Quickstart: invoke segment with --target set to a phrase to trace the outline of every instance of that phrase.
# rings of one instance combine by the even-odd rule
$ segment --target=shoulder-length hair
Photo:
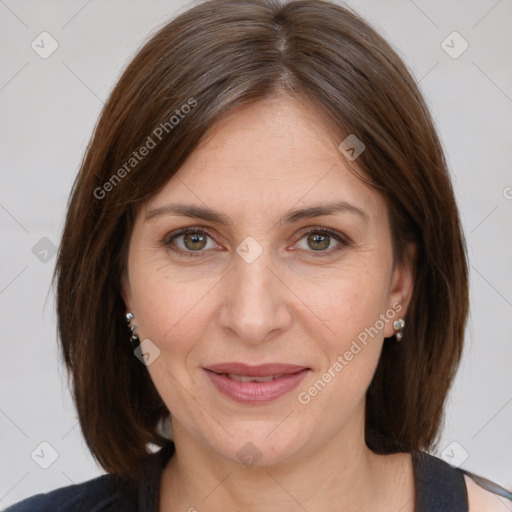
[[[145,43],[121,76],[104,107],[73,186],[56,267],[59,341],[84,437],[93,456],[106,471],[138,479],[140,463],[149,455],[148,444],[162,446],[169,442],[158,429],[161,421],[169,420],[169,413],[150,378],[146,367],[134,356],[124,318],[126,310],[120,291],[120,279],[125,267],[129,240],[137,210],[167,183],[206,133],[227,113],[241,106],[277,94],[287,94],[308,102],[321,116],[337,144],[353,133],[367,147],[356,161],[361,177],[386,197],[390,219],[395,264],[403,261],[407,241],[417,243],[413,297],[407,314],[404,340],[398,344],[394,337],[386,340],[376,372],[366,395],[366,444],[377,453],[431,449],[437,438],[443,417],[443,406],[461,357],[468,306],[468,277],[465,242],[445,158],[430,113],[411,74],[393,48],[355,12],[324,0],[294,0],[284,4],[276,0],[212,0],[196,5],[169,22]]]

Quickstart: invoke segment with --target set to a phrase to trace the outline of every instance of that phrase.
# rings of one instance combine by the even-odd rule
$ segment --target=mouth
[[[227,374],[223,373],[218,374],[240,382],[268,382],[282,377],[286,374],[278,374],[261,377],[248,376],[244,375],[239,375],[231,373]]]
[[[224,363],[203,368],[216,389],[229,398],[240,403],[260,404],[272,401],[286,394],[296,387],[299,383],[311,369],[303,366],[277,363],[255,366],[250,366],[243,363]]]
[[[284,363],[270,363],[259,365],[250,365],[239,362],[227,362],[208,366],[205,369],[219,374],[234,375],[250,377],[267,377],[277,375],[287,375],[299,372],[300,371],[306,369],[306,367],[302,366]]]

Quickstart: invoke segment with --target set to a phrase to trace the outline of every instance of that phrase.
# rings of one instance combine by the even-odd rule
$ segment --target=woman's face
[[[138,214],[131,238],[123,294],[145,351],[150,354],[147,368],[156,387],[172,415],[174,436],[178,443],[180,432],[233,462],[272,464],[287,461],[349,439],[360,441],[364,427],[365,393],[375,372],[385,337],[393,336],[393,321],[405,315],[412,287],[410,268],[393,268],[391,237],[386,203],[379,193],[368,188],[345,167],[338,149],[323,135],[321,118],[292,99],[272,99],[242,109],[223,121],[191,156],[167,184]],[[219,218],[188,217],[171,208],[178,205],[217,212]],[[330,214],[311,216],[291,212],[325,207],[335,202],[341,207]],[[268,377],[260,382],[241,380],[238,375]],[[178,234],[184,228],[196,228],[197,234]],[[259,368],[262,364],[293,365]],[[228,365],[241,362],[251,368]]]

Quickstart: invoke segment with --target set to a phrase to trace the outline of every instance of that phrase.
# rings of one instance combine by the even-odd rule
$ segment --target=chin
[[[284,428],[279,432],[280,426],[276,427],[276,421],[261,421],[233,433],[233,438],[223,431],[219,439],[204,439],[213,451],[231,462],[248,468],[263,467],[270,467],[288,462],[294,458],[301,447],[305,444],[306,440],[301,440],[298,432],[294,432]]]

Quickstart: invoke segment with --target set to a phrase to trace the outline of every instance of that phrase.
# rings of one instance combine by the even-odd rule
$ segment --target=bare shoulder
[[[469,476],[465,474],[464,476],[467,488],[469,508],[469,512],[510,512],[511,502],[508,500],[482,487],[478,484]]]

